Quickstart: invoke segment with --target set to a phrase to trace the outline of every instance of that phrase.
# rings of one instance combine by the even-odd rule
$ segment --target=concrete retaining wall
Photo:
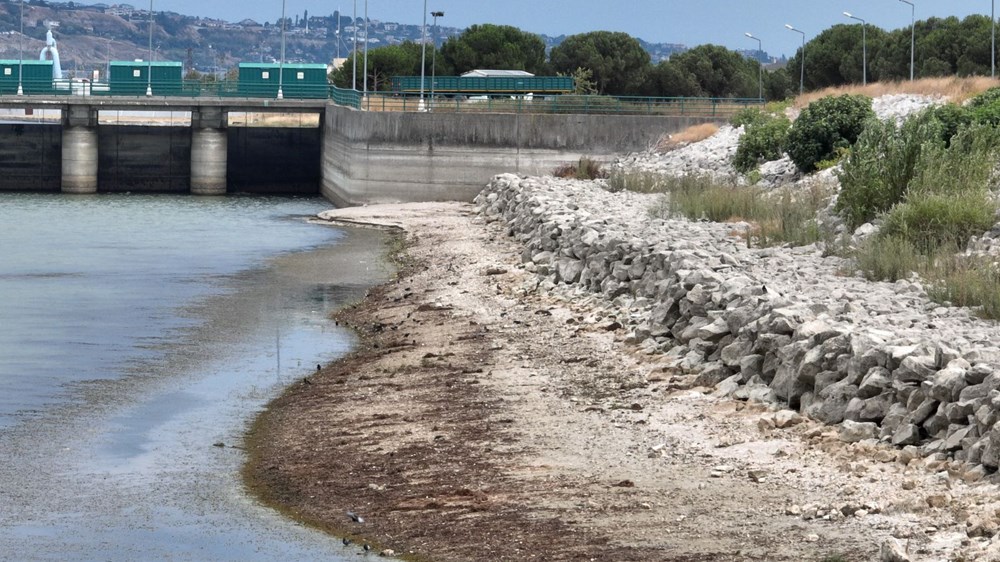
[[[29,124],[2,124],[0,128],[0,191],[60,191],[62,170],[61,163],[62,127],[55,125]]]
[[[323,141],[322,194],[339,206],[373,203],[410,201],[471,200],[496,173],[509,172],[533,175],[549,173],[557,166],[578,160],[583,155],[605,160],[612,155],[645,149],[663,135],[680,131],[694,124],[716,121],[707,118],[594,115],[551,115],[363,112],[332,105],[327,108]]]

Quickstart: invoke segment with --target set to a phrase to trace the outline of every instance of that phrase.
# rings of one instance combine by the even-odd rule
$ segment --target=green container
[[[25,60],[21,61],[15,60],[0,60],[0,94],[6,95],[17,94],[20,69],[22,90],[25,95],[39,95],[54,94],[53,81],[53,63],[50,59],[45,61],[33,60]]]
[[[111,61],[110,66],[110,94],[120,96],[145,96],[147,92],[147,87],[151,87],[153,95],[162,96],[178,96],[182,94],[183,64],[177,62]]]
[[[239,63],[239,95],[246,97],[263,98],[276,98],[279,86],[279,67],[282,71],[281,89],[284,98],[297,99],[326,99],[329,95],[329,84],[327,74],[327,66],[323,64],[286,64],[282,66],[277,63]]]

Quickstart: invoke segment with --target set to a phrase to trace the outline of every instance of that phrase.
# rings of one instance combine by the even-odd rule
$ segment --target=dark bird
[[[348,538],[344,537],[342,540],[342,542],[345,547],[350,545],[353,542]]]
[[[321,369],[321,365],[317,364],[316,369],[318,371],[322,370]]]
[[[364,523],[364,519],[359,515],[351,511],[349,511],[345,514],[354,522],[359,523]]]
[[[371,548],[368,544],[364,544],[363,546],[363,550],[366,552],[370,551],[371,549]]]

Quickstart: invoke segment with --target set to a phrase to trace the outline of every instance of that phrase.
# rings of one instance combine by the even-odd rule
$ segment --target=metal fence
[[[368,111],[391,112],[502,113],[648,115],[694,117],[727,118],[743,109],[761,107],[765,101],[758,99],[732,98],[673,98],[579,95],[484,95],[438,94],[434,96],[402,93],[370,92],[366,95],[362,92],[324,84],[305,84],[298,83],[282,87],[283,99],[327,99],[339,105]],[[79,81],[27,81],[23,83],[25,95],[55,95],[144,97],[148,86],[154,97],[205,97],[259,99],[276,99],[277,84],[249,84],[236,81],[153,81],[147,84],[128,83],[124,85]],[[0,82],[0,95],[14,95],[17,84]]]

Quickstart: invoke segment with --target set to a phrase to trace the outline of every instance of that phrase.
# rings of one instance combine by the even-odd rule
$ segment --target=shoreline
[[[797,417],[789,424],[770,407],[719,397],[668,366],[667,362],[630,344],[612,308],[595,296],[581,297],[541,287],[537,276],[520,264],[521,249],[500,224],[487,224],[468,204],[442,203],[351,208],[324,213],[324,217],[405,229],[410,267],[396,279],[371,291],[361,304],[336,315],[359,334],[356,352],[291,388],[254,423],[244,476],[254,494],[296,519],[406,560],[820,560],[833,556],[859,561],[877,558],[882,543],[907,534],[913,547],[929,553],[958,547],[951,514],[924,502],[947,486],[931,470],[901,466],[878,449],[842,442],[835,428]],[[348,511],[362,515],[364,523],[351,522]],[[802,513],[842,513],[810,518]]]

